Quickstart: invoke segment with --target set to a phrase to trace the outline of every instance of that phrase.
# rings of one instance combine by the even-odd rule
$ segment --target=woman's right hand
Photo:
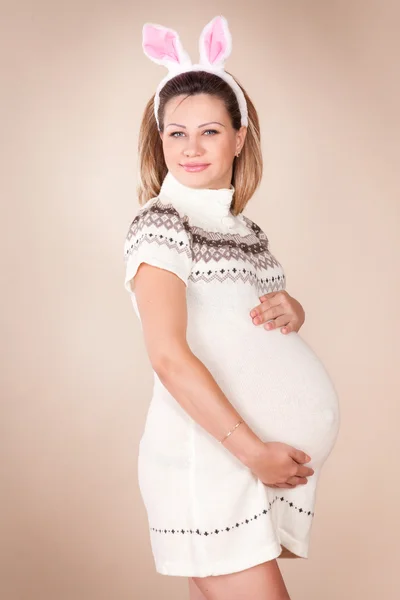
[[[292,488],[298,485],[303,485],[308,482],[307,477],[314,474],[314,469],[302,465],[310,460],[306,453],[282,442],[264,442],[264,450],[257,457],[256,461],[251,467],[251,471],[266,485],[271,487],[286,488]]]

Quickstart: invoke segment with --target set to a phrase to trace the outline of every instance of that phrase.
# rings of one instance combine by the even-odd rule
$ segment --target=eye
[[[169,137],[180,137],[182,136],[178,134],[184,134],[184,132],[182,131],[175,131],[171,133],[170,132]],[[217,134],[220,132],[214,129],[209,129],[202,132],[205,134],[211,133],[212,135]]]

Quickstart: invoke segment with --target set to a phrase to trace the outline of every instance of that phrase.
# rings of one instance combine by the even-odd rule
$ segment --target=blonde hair
[[[239,157],[234,157],[231,183],[236,188],[233,196],[232,211],[235,215],[241,213],[259,185],[261,180],[263,167],[258,114],[251,100],[239,82],[235,79],[242,90],[246,99],[248,110],[248,126],[244,144]],[[152,198],[158,196],[163,181],[168,170],[164,158],[162,143],[154,113],[154,95],[146,104],[140,128],[138,144],[139,166],[139,181],[137,189],[139,204],[142,205]],[[161,91],[158,115],[161,132],[164,127],[164,111],[166,103],[172,98],[179,95],[193,95],[203,93],[214,95],[222,99],[231,118],[232,125],[237,131],[241,127],[241,116],[236,96],[231,87],[221,78],[216,75],[203,71],[190,71],[179,75],[168,81]]]

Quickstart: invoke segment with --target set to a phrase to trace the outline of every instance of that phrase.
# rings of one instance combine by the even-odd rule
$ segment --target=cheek
[[[163,147],[164,155],[167,156],[173,156],[177,151],[178,145],[173,143],[174,140],[173,140],[167,138],[163,143]]]
[[[221,161],[222,162],[227,163],[231,163],[233,159],[234,153],[234,149],[231,144],[229,140],[225,139],[223,139],[220,143],[216,145],[216,151],[218,154]]]

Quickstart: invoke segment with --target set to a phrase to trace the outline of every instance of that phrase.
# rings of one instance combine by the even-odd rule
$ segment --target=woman
[[[339,427],[338,397],[326,370],[312,350],[297,332],[303,318],[301,306],[287,294],[284,268],[271,253],[266,233],[242,212],[260,182],[262,167],[258,116],[250,98],[223,66],[232,44],[226,20],[218,16],[204,28],[200,38],[200,64],[192,65],[175,31],[157,25],[145,24],[143,47],[148,57],[170,69],[146,108],[141,127],[139,147],[141,183],[139,187],[140,208],[132,222],[125,242],[126,286],[142,326],[145,345],[154,373],[154,389],[139,450],[139,485],[148,516],[151,542],[157,572],[162,574],[189,577],[190,600],[281,600],[290,598],[276,561],[277,557],[307,557],[318,475],[334,445]],[[293,320],[291,332],[283,336],[278,327]],[[265,332],[266,319],[273,328]]]

